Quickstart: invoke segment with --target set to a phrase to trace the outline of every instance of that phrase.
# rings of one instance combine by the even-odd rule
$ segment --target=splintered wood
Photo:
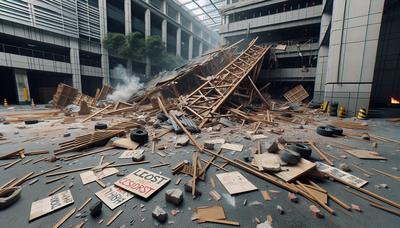
[[[298,85],[292,89],[284,94],[284,97],[291,103],[298,103],[302,101],[308,97],[309,95],[307,91],[306,91],[302,85]]]

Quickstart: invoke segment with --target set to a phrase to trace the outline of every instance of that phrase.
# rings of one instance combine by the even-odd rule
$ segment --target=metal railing
[[[49,52],[26,48],[0,43],[0,52],[2,52],[19,55],[45,59],[56,61],[65,62],[70,63],[70,56],[62,55]]]

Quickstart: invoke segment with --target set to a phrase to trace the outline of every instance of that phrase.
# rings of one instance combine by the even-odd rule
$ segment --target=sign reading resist
[[[170,178],[166,177],[150,171],[140,168],[139,169],[115,182],[114,184],[117,186],[144,198],[147,198],[170,181]]]

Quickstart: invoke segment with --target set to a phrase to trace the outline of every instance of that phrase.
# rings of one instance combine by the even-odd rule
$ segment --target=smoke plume
[[[133,74],[132,75],[128,75],[127,70],[123,65],[119,64],[118,66],[114,68],[111,72],[111,76],[114,78],[118,78],[121,82],[118,83],[114,88],[114,92],[111,94],[107,96],[107,99],[114,101],[128,101],[129,98],[135,93],[142,88],[143,88],[143,83],[140,83],[140,77],[137,76]]]

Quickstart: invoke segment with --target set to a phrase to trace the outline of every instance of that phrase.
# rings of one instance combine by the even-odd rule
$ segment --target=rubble
[[[168,217],[167,211],[166,213],[161,207],[157,205],[153,211],[152,214],[153,218],[154,218],[160,222],[162,223],[166,221]]]
[[[180,205],[183,200],[183,192],[179,189],[170,189],[165,192],[166,201],[174,204],[178,206],[179,205]]]
[[[89,210],[90,210],[90,215],[94,217],[98,217],[101,213],[102,211],[102,207],[103,203],[100,201],[97,202],[91,206]]]

